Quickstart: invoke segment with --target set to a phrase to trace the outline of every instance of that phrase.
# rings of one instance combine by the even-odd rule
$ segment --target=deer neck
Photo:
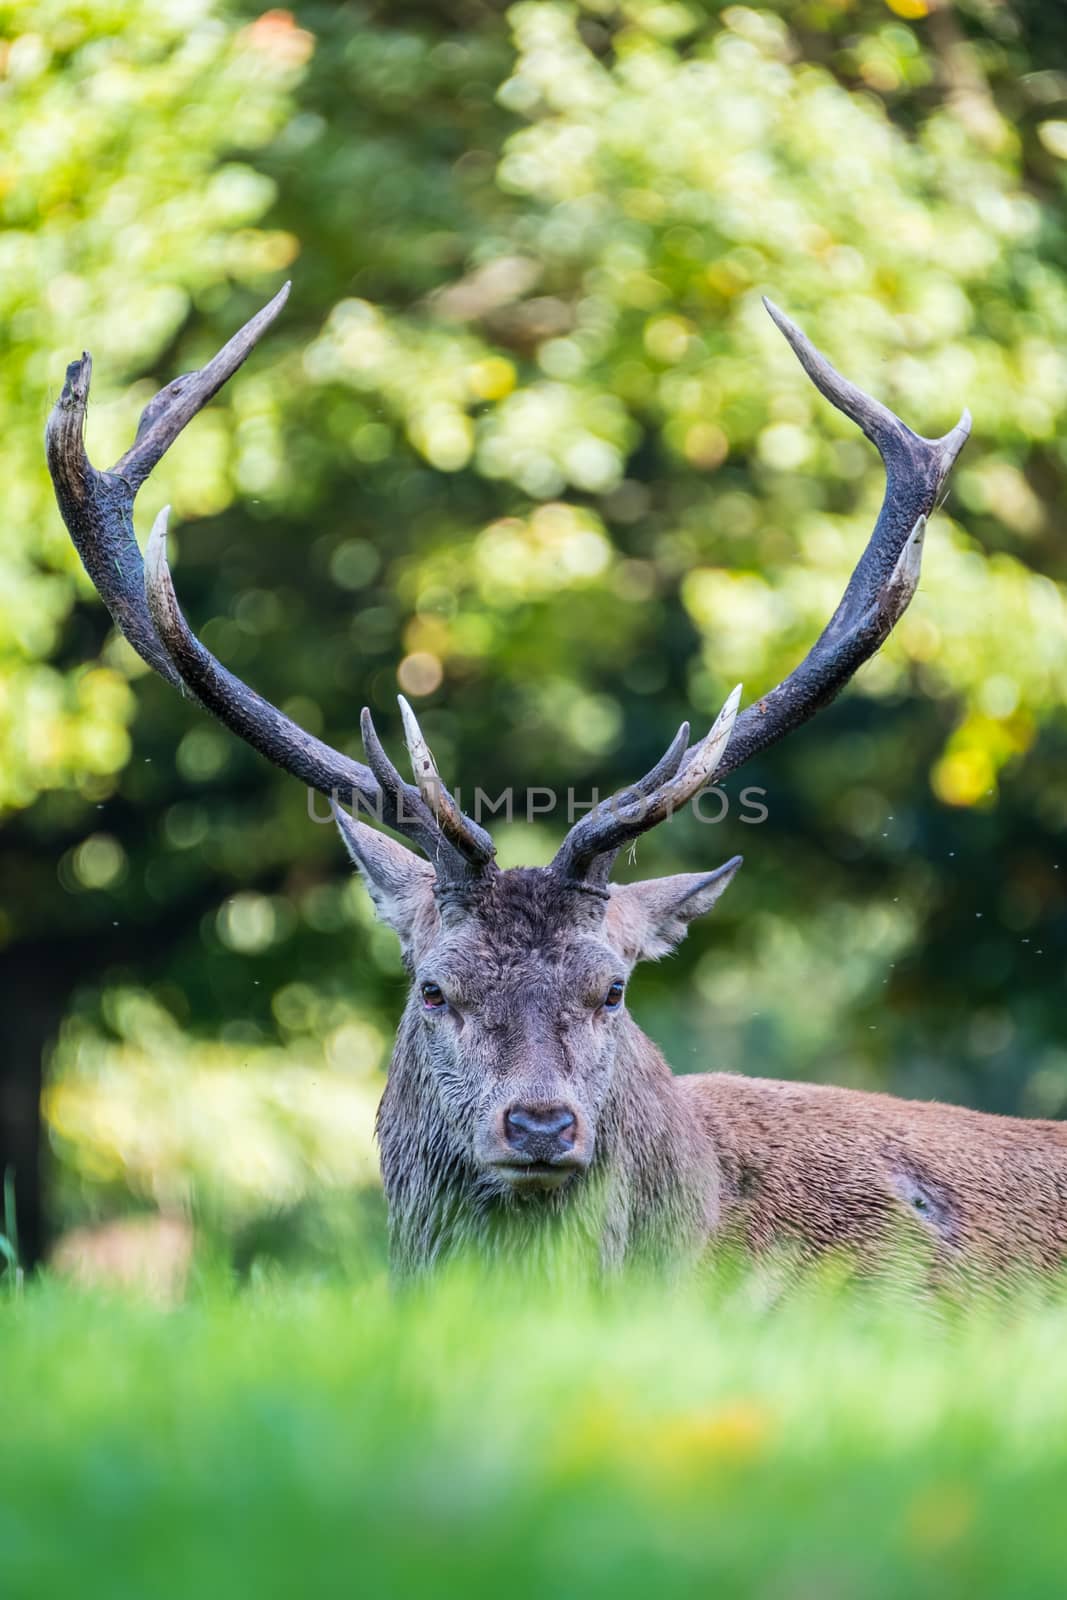
[[[595,1155],[591,1168],[560,1190],[526,1199],[500,1193],[497,1184],[476,1169],[459,1135],[443,1115],[419,1018],[407,1010],[402,1022],[376,1124],[388,1210],[392,1269],[402,1278],[421,1271],[448,1256],[466,1253],[548,1266],[563,1258],[578,1266],[614,1269],[633,1259],[675,1259],[698,1252],[718,1221],[719,1175],[713,1147],[688,1113],[673,1076],[658,1050],[631,1020],[623,1025],[612,1086],[598,1118]]]

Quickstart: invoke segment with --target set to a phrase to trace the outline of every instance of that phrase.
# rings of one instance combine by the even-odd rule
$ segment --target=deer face
[[[495,892],[448,927],[448,921],[416,956],[411,1006],[425,1035],[425,1049],[442,1113],[478,1170],[518,1190],[558,1188],[591,1163],[595,1147],[598,1119],[611,1083],[620,1028],[625,1024],[625,988],[629,966],[607,942],[582,928],[568,928],[539,905],[535,874],[506,874],[494,883]]]
[[[440,1117],[468,1160],[491,1187],[527,1195],[562,1187],[591,1165],[616,1070],[620,1040],[631,1026],[625,1003],[626,982],[638,959],[663,955],[683,936],[690,919],[713,905],[740,863],[737,859],[713,874],[688,875],[591,893],[539,868],[495,873],[472,884],[466,893],[439,894],[432,869],[386,837],[341,816],[342,834],[381,915],[400,935],[413,982],[405,1021],[406,1039],[418,1041]]]

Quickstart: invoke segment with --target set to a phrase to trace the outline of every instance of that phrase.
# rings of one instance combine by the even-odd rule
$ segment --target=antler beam
[[[837,408],[858,425],[880,452],[886,471],[886,491],[874,529],[833,616],[807,656],[784,681],[741,714],[717,774],[723,777],[806,721],[837,695],[862,663],[877,651],[910,603],[918,586],[925,528],[971,429],[971,413],[965,409],[957,425],[941,438],[931,440],[916,434],[886,407],[840,375],[789,317],[766,298],[764,304],[818,390]]]
[[[925,528],[952,468],[971,431],[969,411],[942,439],[930,440],[913,433],[893,412],[842,377],[781,309],[765,299],[766,308],[820,392],[863,430],[880,452],[886,471],[886,492],[875,527],[834,614],[803,661],[779,685],[735,718],[724,740],[717,740],[718,760],[692,788],[685,779],[695,774],[694,757],[706,748],[715,731],[682,762],[666,784],[659,778],[659,766],[630,790],[601,805],[571,828],[552,865],[556,872],[569,879],[605,882],[618,846],[648,830],[712,777],[723,777],[803,723],[834,698],[858,669],[883,643],[911,601],[918,585]],[[718,730],[731,703],[737,709],[734,693],[715,726]]]
[[[97,471],[87,458],[83,438],[92,369],[88,352],[68,367],[65,384],[46,427],[46,453],[59,508],[87,572],[121,632],[145,662],[176,688],[186,688],[223,724],[267,758],[320,793],[361,803],[424,850],[445,876],[462,877],[484,869],[494,854],[488,834],[464,817],[442,785],[437,810],[448,822],[444,827],[419,793],[389,767],[391,782],[381,783],[373,770],[314,737],[222,666],[191,632],[178,604],[166,557],[167,507],[157,517],[143,563],[133,530],[133,506],[139,489],[180,432],[238,369],[287,303],[288,284],[201,369],[172,381],[149,402],[140,419],[134,443],[110,471]]]

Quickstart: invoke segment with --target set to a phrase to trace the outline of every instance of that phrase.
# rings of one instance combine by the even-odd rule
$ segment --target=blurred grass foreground
[[[621,1600],[715,1594],[745,1600],[1059,1598],[1066,1555],[1067,1391],[1063,1379],[1067,1300],[1017,1296],[1011,1307],[955,1309],[855,1298],[829,1277],[783,1293],[773,1277],[724,1272],[698,1289],[630,1284],[597,1295],[566,1280],[532,1285],[459,1272],[401,1300],[375,1279],[328,1285],[263,1278],[237,1295],[207,1278],[178,1313],[79,1295],[50,1282],[2,1308],[3,1440],[0,1450],[0,1588],[6,1600],[75,1594],[92,1600],[188,1600],[188,1596],[499,1596]]]

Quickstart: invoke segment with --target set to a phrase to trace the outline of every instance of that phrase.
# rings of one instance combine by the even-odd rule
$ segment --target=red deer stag
[[[82,446],[91,358],[73,362],[47,428],[47,454],[61,513],[89,574],[122,633],[147,663],[270,760],[333,801],[339,830],[381,917],[398,934],[412,981],[377,1122],[394,1263],[401,1272],[422,1268],[456,1247],[534,1249],[563,1229],[588,1242],[607,1266],[641,1255],[693,1254],[727,1230],[756,1249],[787,1239],[810,1251],[833,1245],[869,1247],[896,1225],[915,1230],[944,1258],[1055,1263],[1067,1247],[1067,1135],[1055,1123],[1007,1119],[865,1093],[716,1074],[676,1077],[626,1011],[626,982],[635,963],[667,954],[730,884],[741,858],[710,871],[622,885],[609,882],[617,851],[681,807],[713,777],[733,771],[826,705],[884,641],[916,592],[925,527],[969,430],[968,414],[941,440],[923,439],[835,371],[792,322],[768,302],[771,315],[819,391],[861,428],[883,456],[888,485],[876,526],[832,618],[805,659],[781,684],[741,713],[736,690],[705,737],[691,747],[685,723],[651,772],[572,826],[549,867],[502,871],[487,832],[463,813],[440,779],[411,709],[399,702],[416,784],[407,784],[384,752],[367,709],[361,714],[366,766],[314,738],[229,672],[193,636],[178,606],[166,558],[167,511],[158,517],[142,564],[131,517],[137,491],[178,434],[241,364],[284,305],[286,288],[200,370],[169,383],[145,408],[133,445],[108,473],[93,469]],[[338,795],[373,811],[428,859],[339,809]]]

